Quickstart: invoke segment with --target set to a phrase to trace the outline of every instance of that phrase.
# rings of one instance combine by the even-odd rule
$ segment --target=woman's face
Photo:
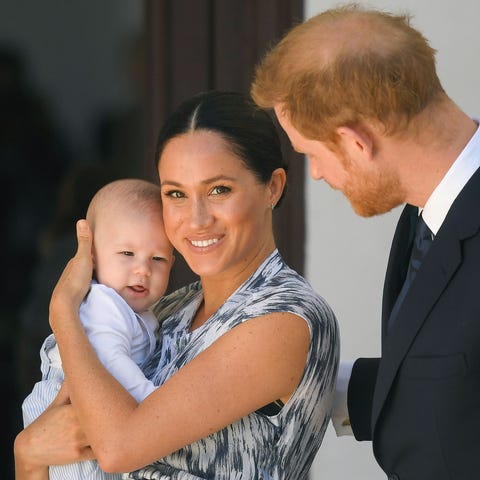
[[[251,171],[247,169],[241,159],[229,149],[225,140],[217,133],[201,130],[176,136],[166,144],[159,161],[159,172],[163,204],[165,228],[168,236],[175,247],[195,273],[203,277],[225,275],[230,279],[251,271],[274,247],[272,227],[271,204],[277,202],[284,182],[277,180],[278,174],[266,185],[259,182]]]

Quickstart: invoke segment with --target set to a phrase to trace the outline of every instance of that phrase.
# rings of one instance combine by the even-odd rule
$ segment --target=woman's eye
[[[163,196],[175,198],[180,198],[184,197],[184,194],[181,192],[177,190],[169,190],[171,191],[166,191]]]
[[[214,187],[211,192],[213,195],[217,195],[227,193],[228,193],[232,190],[230,188],[222,185],[220,185]]]

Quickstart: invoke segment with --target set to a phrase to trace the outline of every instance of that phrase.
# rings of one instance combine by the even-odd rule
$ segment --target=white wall
[[[348,203],[341,194],[332,190],[322,182],[315,182],[308,177],[306,186],[307,204],[307,262],[306,275],[316,289],[333,307],[340,322],[342,358],[356,358],[360,356],[377,356],[380,350],[380,329],[381,295],[384,276],[389,249],[400,208],[380,217],[365,219],[356,216]],[[476,0],[460,0],[454,3],[449,0],[373,0],[368,2],[362,1],[358,3],[398,13],[408,12],[413,15],[412,24],[423,32],[438,51],[437,58],[438,71],[444,87],[451,97],[471,116],[480,116],[480,51],[478,35],[480,24],[480,2]],[[357,442],[351,437],[336,437],[333,428],[329,427],[323,444],[316,458],[311,475],[312,480],[343,480],[347,478],[358,480],[376,480],[385,479],[385,475],[376,464],[372,454],[370,442]],[[339,3],[328,0],[305,0],[306,19]]]

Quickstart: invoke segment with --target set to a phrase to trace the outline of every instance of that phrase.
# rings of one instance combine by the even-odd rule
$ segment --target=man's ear
[[[342,147],[348,154],[349,158],[357,158],[359,155],[365,159],[372,160],[374,153],[374,137],[370,131],[362,126],[349,127],[345,126],[337,127],[337,133],[340,139],[340,143]]]

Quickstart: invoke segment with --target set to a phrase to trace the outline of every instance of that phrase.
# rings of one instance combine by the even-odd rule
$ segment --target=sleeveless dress
[[[238,421],[155,462],[149,466],[124,475],[125,479],[186,480],[210,479],[227,480],[301,480],[306,478],[310,467],[322,441],[330,416],[339,358],[338,326],[334,314],[324,299],[317,295],[307,281],[286,265],[276,249],[248,280],[237,289],[218,311],[201,326],[190,333],[189,326],[203,298],[200,282],[193,283],[163,298],[155,308],[155,313],[161,323],[161,344],[144,368],[146,376],[157,385],[161,385],[179,369],[195,357],[232,328],[253,318],[273,312],[290,312],[304,319],[309,327],[311,338],[305,371],[299,385],[289,400],[276,415],[268,416],[259,411],[251,413]]]

